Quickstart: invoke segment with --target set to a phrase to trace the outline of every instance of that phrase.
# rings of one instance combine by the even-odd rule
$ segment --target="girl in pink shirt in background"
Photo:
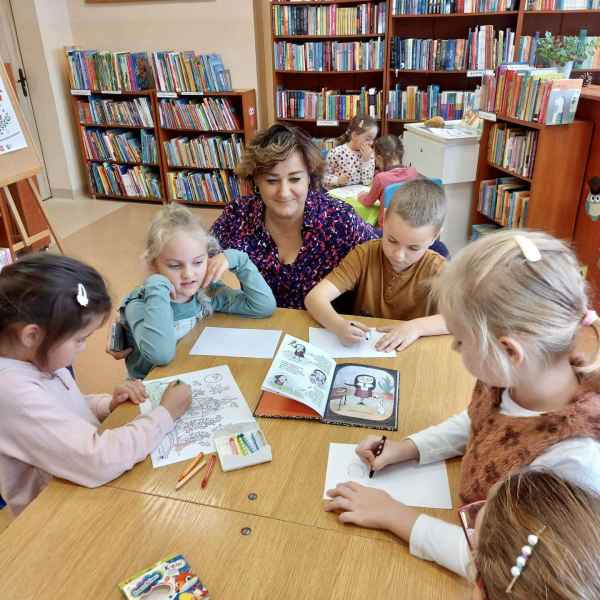
[[[379,228],[383,227],[385,211],[383,200],[383,195],[386,187],[391,184],[400,183],[416,179],[419,175],[414,167],[402,167],[403,155],[404,151],[402,142],[398,136],[392,135],[386,135],[377,139],[374,144],[375,165],[379,171],[374,177],[370,191],[359,195],[358,200],[365,206],[371,206],[378,200],[380,201],[379,220]]]
[[[42,490],[54,475],[88,487],[97,487],[117,477],[147,456],[174,426],[174,420],[183,414],[191,402],[191,391],[188,385],[171,386],[163,395],[161,406],[121,427],[98,433],[98,425],[120,404],[129,400],[137,404],[145,400],[146,394],[141,381],[128,381],[116,388],[112,394],[82,395],[67,367],[84,348],[86,339],[103,324],[112,307],[104,280],[96,270],[72,258],[42,253],[28,256],[2,270],[0,277],[0,492],[14,514],[19,514]]]

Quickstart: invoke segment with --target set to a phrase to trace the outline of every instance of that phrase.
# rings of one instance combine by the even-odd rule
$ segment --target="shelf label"
[[[204,91],[181,91],[180,93],[181,95],[198,96],[202,96],[204,95]]]
[[[158,98],[176,98],[177,96],[177,92],[161,91],[160,91],[156,94]]]
[[[110,91],[112,90],[101,90],[100,94],[122,94],[122,91],[120,90]]]
[[[71,92],[72,95],[91,96],[91,90],[87,89],[72,89]]]
[[[316,122],[316,126],[319,127],[336,127],[340,124],[338,120],[317,120]]]
[[[496,114],[480,110],[478,113],[481,118],[486,120],[495,122],[497,120],[496,118]]]
[[[494,75],[494,70],[468,70],[467,72],[467,76],[468,78],[481,77],[485,75]]]

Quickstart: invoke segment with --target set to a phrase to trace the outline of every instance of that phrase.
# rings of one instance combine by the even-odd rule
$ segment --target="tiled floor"
[[[47,213],[58,235],[62,238],[65,253],[91,264],[106,278],[115,307],[124,295],[143,281],[146,275],[145,266],[141,259],[145,234],[149,223],[160,206],[150,204],[98,201],[83,197],[74,199],[53,198],[45,202]],[[125,378],[126,372],[122,361],[116,361],[104,351],[109,322],[88,339],[86,351],[79,355],[75,365],[76,378],[81,389],[85,393],[111,392],[115,385]],[[199,215],[208,228],[222,212],[217,209],[193,208],[194,213]],[[9,523],[11,518],[7,508],[0,510],[0,533]]]

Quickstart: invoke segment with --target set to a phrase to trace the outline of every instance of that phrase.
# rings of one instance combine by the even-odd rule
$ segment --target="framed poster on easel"
[[[14,259],[18,251],[32,247],[35,242],[51,235],[62,253],[62,246],[47,218],[38,190],[32,178],[41,171],[41,159],[36,149],[24,116],[4,65],[0,62],[0,213],[10,252]],[[47,228],[33,235],[28,232],[8,186],[26,179],[32,191],[46,222]],[[15,240],[14,228],[19,234]]]

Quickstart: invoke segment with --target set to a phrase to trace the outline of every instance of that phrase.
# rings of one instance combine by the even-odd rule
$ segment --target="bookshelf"
[[[194,93],[156,92],[157,110],[160,118],[158,135],[163,172],[168,201],[177,201],[187,205],[222,207],[230,198],[211,198],[207,190],[206,177],[219,177],[227,181],[228,194],[237,186],[240,194],[249,193],[244,184],[234,173],[234,169],[246,144],[255,136],[257,126],[255,89],[221,92],[200,92]],[[210,113],[218,119],[215,123],[212,118],[200,119],[194,111],[194,121],[190,122],[190,112],[185,107],[205,107],[204,114]],[[196,190],[196,196],[204,190],[204,199],[186,199],[175,192],[186,188],[189,194]],[[184,107],[178,120],[166,119],[166,115],[174,115],[173,106]],[[219,117],[219,113],[227,113],[229,118]],[[211,112],[210,107],[216,107]]]
[[[313,137],[332,137],[340,134],[345,126],[345,119],[325,119],[323,124],[317,119],[302,119],[278,114],[278,88],[294,91],[304,90],[318,92],[325,88],[329,90],[357,90],[364,86],[382,90],[380,123],[382,133],[402,133],[405,123],[423,120],[427,118],[405,118],[392,111],[388,114],[396,85],[404,92],[408,86],[417,86],[420,93],[426,95],[429,86],[439,86],[439,92],[472,92],[481,81],[482,70],[469,67],[451,70],[439,69],[422,69],[408,70],[396,68],[392,61],[394,38],[443,40],[450,39],[468,39],[469,31],[478,26],[493,26],[496,32],[510,30],[513,36],[515,56],[522,37],[549,30],[555,35],[577,35],[580,29],[586,29],[589,36],[600,36],[600,9],[556,10],[528,10],[535,0],[515,0],[505,12],[492,9],[506,4],[490,0],[456,0],[447,4],[441,3],[441,9],[470,6],[473,12],[455,12],[444,14],[429,12],[401,14],[394,8],[400,6],[400,0],[386,0],[387,23],[384,31],[379,34],[385,42],[385,68],[358,72],[353,71],[345,72],[333,71],[310,73],[278,69],[274,58],[272,67],[273,85],[273,112],[275,119],[303,126]],[[347,7],[378,4],[377,0],[311,0],[305,1],[271,0],[270,42],[272,49],[277,42],[301,43],[307,41],[363,41],[374,38],[372,33],[349,36],[328,34],[324,36],[308,35],[280,35],[276,33],[276,10],[286,7]],[[451,110],[447,115],[449,119],[461,115],[456,113],[466,98],[449,95]],[[427,0],[402,0],[406,10],[427,9]],[[594,81],[600,82],[600,69],[573,69],[574,76],[583,71],[591,71]],[[432,6],[440,4],[429,1]],[[486,6],[491,10],[480,10]]]
[[[532,123],[498,115],[495,122],[485,121],[481,139],[476,178],[474,186],[469,229],[469,236],[473,224],[503,224],[481,212],[478,208],[478,200],[482,181],[511,176],[523,183],[522,187],[529,190],[526,227],[543,230],[563,239],[572,239],[592,133],[593,126],[591,122],[578,120],[566,125],[547,126],[537,123]],[[537,134],[537,140],[533,152],[533,170],[525,175],[498,164],[491,159],[488,153],[494,128],[499,124],[504,127],[520,130],[525,134]]]

